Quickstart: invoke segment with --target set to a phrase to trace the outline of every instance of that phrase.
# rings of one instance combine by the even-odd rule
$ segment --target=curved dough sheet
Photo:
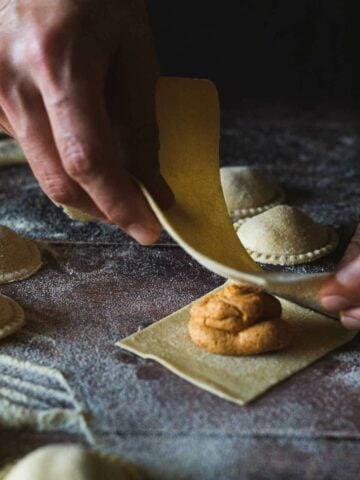
[[[294,265],[313,261],[326,255],[336,248],[338,241],[337,233],[332,229],[321,225],[315,222],[299,209],[285,205],[280,205],[246,221],[237,231],[239,238],[253,259],[266,264],[285,265]]]
[[[6,477],[6,480],[76,480],[139,480],[142,478],[135,468],[127,464],[116,457],[85,449],[77,445],[67,444],[63,445],[53,445],[40,448],[32,452],[19,461],[10,471]]]
[[[220,172],[221,182],[227,207],[230,215],[237,220],[253,216],[263,212],[268,209],[284,201],[285,196],[282,190],[279,186],[268,180],[259,172],[255,169],[247,166],[234,166],[230,167],[221,167]]]
[[[24,311],[20,305],[10,298],[4,295],[0,295],[0,339],[4,338],[10,335],[15,332],[22,327],[25,321]]]
[[[27,163],[25,156],[19,144],[16,140],[12,139],[6,139],[0,141],[0,167],[9,166],[19,164],[23,164]]]
[[[243,281],[255,284],[273,293],[319,311],[324,311],[317,297],[318,290],[329,274],[267,273],[250,257],[237,236],[228,213],[221,185],[219,170],[220,113],[217,90],[213,83],[207,80],[199,80],[171,77],[161,77],[157,85],[156,100],[157,120],[159,125],[160,143],[159,157],[161,172],[175,194],[176,204],[170,209],[163,212],[143,185],[140,187],[162,225],[181,247],[205,267],[221,276],[234,281]],[[82,219],[80,215],[72,218]]]
[[[6,226],[0,225],[0,284],[10,283],[16,281],[28,278],[38,270],[42,265],[41,255],[40,251],[34,242],[26,238],[21,236]]]
[[[179,244],[203,266],[228,279],[256,284],[273,293],[319,311],[324,311],[317,297],[318,290],[329,274],[318,274],[266,273],[252,260],[239,240],[229,217],[222,190],[219,172],[219,138],[220,132],[218,95],[215,87],[210,81],[162,77],[158,83],[156,99],[157,114],[160,136],[160,167],[163,175],[175,194],[176,203],[172,208],[165,211],[161,210],[146,189],[142,187],[144,194],[164,227]]]

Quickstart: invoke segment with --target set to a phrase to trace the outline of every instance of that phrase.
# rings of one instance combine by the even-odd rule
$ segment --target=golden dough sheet
[[[316,295],[328,274],[304,274],[281,272],[267,273],[252,259],[240,241],[232,224],[225,201],[221,184],[219,163],[220,111],[216,87],[210,81],[165,77],[161,77],[158,83],[156,99],[157,118],[159,126],[160,142],[159,160],[161,172],[175,194],[176,204],[166,211],[162,211],[146,189],[142,185],[142,190],[162,225],[180,246],[206,268],[230,280],[255,284],[272,293],[318,311],[325,312]]]
[[[188,333],[189,305],[147,328],[119,342],[119,346],[143,357],[154,359],[190,382],[219,396],[240,404],[249,402],[273,386],[354,337],[356,333],[346,331],[341,324],[328,316],[314,312],[323,310],[317,297],[318,291],[327,275],[306,275],[283,273],[266,273],[251,258],[239,240],[229,217],[221,186],[219,170],[219,107],[216,89],[212,83],[207,81],[173,78],[161,78],[157,92],[157,112],[160,135],[160,165],[162,173],[174,192],[177,202],[171,209],[162,212],[144,187],[143,191],[163,226],[178,243],[203,266],[228,279],[255,284],[281,298],[284,319],[290,323],[295,332],[292,347],[280,352],[250,357],[225,357],[206,352],[193,344]]]
[[[189,318],[191,304],[146,328],[117,343],[119,347],[145,358],[155,360],[170,370],[191,383],[220,397],[241,405],[250,402],[280,382],[306,367],[332,350],[346,343],[356,336],[356,332],[347,331],[339,322],[329,317],[312,311],[280,298],[283,310],[282,318],[290,324],[293,331],[293,341],[290,347],[283,351],[248,357],[224,356],[206,352],[194,344],[189,335],[187,326]]]

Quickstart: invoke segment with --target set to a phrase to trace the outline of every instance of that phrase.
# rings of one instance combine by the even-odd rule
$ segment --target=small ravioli
[[[0,339],[4,338],[10,335],[16,331],[23,326],[25,317],[23,309],[15,301],[8,297],[4,295],[0,295]]]
[[[133,466],[129,465],[115,457],[95,451],[89,450],[79,446],[70,444],[64,445],[53,445],[40,448],[26,456],[15,465],[6,476],[4,480],[112,480],[139,480],[142,478],[140,474]]]
[[[247,166],[234,166],[232,167],[224,167],[220,169],[221,181],[225,199],[230,215],[236,220],[244,219],[261,213],[284,201],[284,193],[280,187],[267,179],[255,169]]]
[[[6,226],[0,225],[0,284],[10,283],[15,281],[24,279],[29,277],[37,271],[42,265],[41,254],[36,244],[30,240],[21,236]]]
[[[282,265],[292,265],[310,262],[322,257],[334,250],[338,242],[337,234],[332,228],[320,225],[313,220],[299,209],[285,205],[279,205],[243,223],[237,231],[240,240],[253,259],[265,264]]]

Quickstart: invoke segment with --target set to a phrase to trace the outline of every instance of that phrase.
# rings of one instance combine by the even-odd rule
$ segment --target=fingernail
[[[360,281],[360,272],[359,263],[357,262],[352,262],[337,272],[336,277],[336,278],[338,282],[345,286],[352,286],[355,282]]]
[[[322,297],[321,300],[322,305],[328,310],[333,311],[331,310],[337,311],[344,310],[349,308],[353,306],[353,304],[347,299],[341,296],[335,295],[327,295],[329,296]]]
[[[153,243],[157,240],[159,236],[159,232],[157,232],[151,229],[143,227],[141,224],[132,224],[126,229],[127,233],[131,236],[138,242],[143,245],[149,245]]]
[[[360,330],[360,320],[350,316],[345,315],[341,315],[341,320],[343,324],[347,329],[352,330]]]

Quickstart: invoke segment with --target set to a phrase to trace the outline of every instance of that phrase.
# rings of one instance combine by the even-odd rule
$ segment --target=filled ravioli
[[[0,339],[4,338],[8,336],[16,331],[23,326],[24,322],[24,312],[22,308],[15,301],[8,297],[4,295],[0,295]]]
[[[0,225],[0,284],[9,283],[15,281],[24,279],[29,277],[37,271],[42,266],[41,254],[36,244],[30,240],[21,236],[6,226]]]
[[[285,205],[280,205],[248,220],[240,226],[237,232],[242,243],[254,260],[267,264],[282,265],[291,265],[310,262],[328,254],[336,248],[338,240],[336,232],[331,228],[318,224],[302,211],[296,208]]]
[[[284,194],[281,188],[275,183],[270,181],[255,169],[247,166],[235,166],[231,167],[224,167],[220,169],[221,181],[224,195],[228,210],[231,216],[236,220],[238,220],[256,215],[280,203],[284,200]]]
[[[140,472],[132,466],[115,457],[97,451],[89,450],[77,445],[67,444],[62,445],[51,445],[40,448],[29,454],[21,460],[13,467],[5,478],[5,480],[114,480],[139,480],[143,477]]]

